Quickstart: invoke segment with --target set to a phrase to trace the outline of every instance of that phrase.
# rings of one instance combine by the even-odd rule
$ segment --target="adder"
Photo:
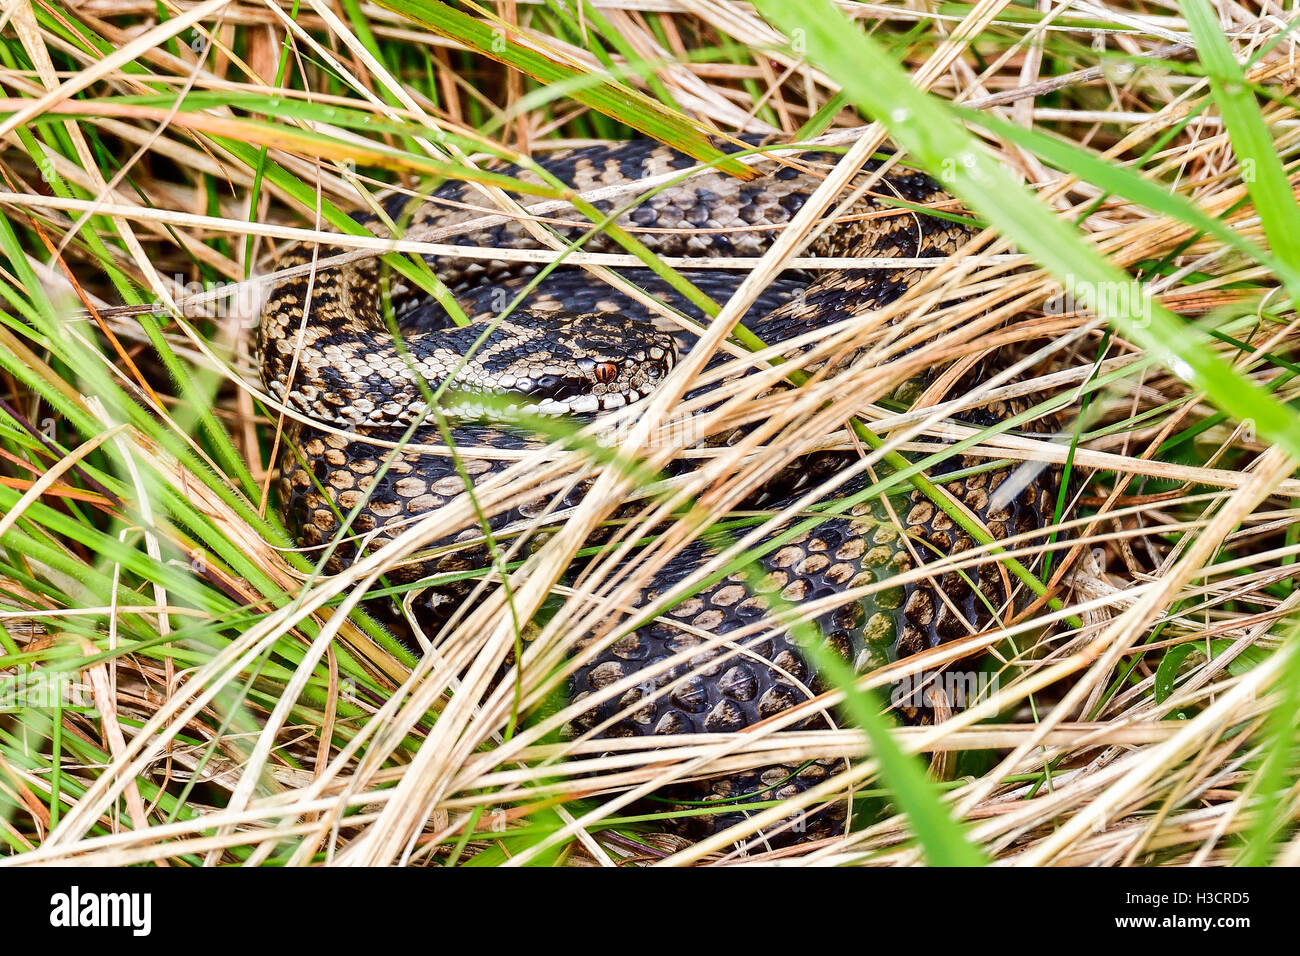
[[[577,267],[560,268],[541,281],[519,308],[500,320],[497,313],[531,277],[533,268],[501,261],[428,261],[473,321],[458,327],[432,298],[383,272],[376,257],[300,272],[275,284],[262,316],[257,346],[265,385],[275,399],[332,430],[290,423],[279,464],[279,512],[301,546],[320,549],[341,535],[341,515],[356,514],[325,568],[336,572],[354,558],[358,539],[372,548],[509,463],[477,452],[490,448],[522,449],[541,442],[507,421],[513,407],[545,415],[588,417],[641,401],[656,388],[695,337]],[[860,672],[989,627],[1022,598],[995,562],[855,595],[853,590],[972,547],[972,538],[926,495],[909,490],[886,503],[867,497],[758,557],[759,576],[741,572],[718,579],[629,634],[587,634],[569,693],[592,704],[570,730],[627,736],[730,732],[783,712],[823,688],[796,641],[780,628],[754,628],[776,604],[827,603],[815,622],[821,641]],[[804,155],[795,163],[764,161],[752,182],[707,169],[660,189],[619,211],[609,202],[596,204],[660,257],[759,257],[817,187],[824,156]],[[966,220],[924,210],[952,207],[951,197],[926,175],[896,166],[844,217],[820,233],[805,255],[913,259],[952,256],[973,234]],[[747,327],[769,345],[863,320],[917,283],[924,269],[894,268],[787,273],[772,283],[744,318]],[[1006,502],[994,494],[1010,472],[958,454],[931,472],[997,539],[1043,530],[1053,512],[1057,476],[1046,470]],[[539,244],[517,218],[476,227],[485,210],[473,187],[450,181],[420,200],[394,196],[378,214],[355,214],[372,232],[388,234],[384,218],[423,231],[465,225],[456,242],[482,248],[536,248]],[[648,171],[688,170],[696,162],[652,141],[636,141],[555,152],[540,165],[579,191],[638,180]],[[708,802],[718,812],[693,819],[694,833],[735,823],[745,801],[795,794],[832,772],[828,760],[724,775],[675,795]],[[788,467],[747,504],[778,509],[852,458],[825,452]],[[558,237],[591,252],[622,252],[618,244],[570,209],[546,220]],[[643,590],[635,604],[647,605],[707,560],[708,537],[685,548]],[[482,567],[483,550],[454,549],[394,572],[399,581]],[[447,436],[432,424],[430,403],[437,403],[461,458],[387,449],[367,439],[394,440],[414,425],[413,443],[441,446]],[[691,318],[703,319],[697,308],[648,270],[627,270],[624,275]],[[728,270],[701,269],[682,273],[716,301],[724,301],[744,276]],[[466,583],[438,587],[424,610],[431,627],[468,592]],[[281,270],[345,253],[344,247],[302,245],[283,254]],[[493,531],[535,515],[540,503],[490,517]],[[690,647],[700,652],[643,681],[636,675]],[[996,403],[966,416],[978,423],[1003,419],[1009,408]],[[844,814],[822,813],[800,836],[827,832]],[[449,529],[443,545],[482,536],[476,526]],[[743,629],[751,635],[740,648],[707,639]],[[1006,360],[994,355],[966,377],[977,379]],[[919,386],[913,378],[893,398],[906,400]],[[861,491],[865,478],[839,489],[842,497]]]

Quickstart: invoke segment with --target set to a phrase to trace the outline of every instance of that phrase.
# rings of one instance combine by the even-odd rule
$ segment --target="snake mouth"
[[[534,395],[525,396],[524,400],[529,404],[530,410],[546,415],[592,414],[605,411],[611,411],[634,403],[646,397],[653,392],[655,386],[650,386],[643,390],[635,388],[620,392],[614,392],[597,395],[590,393],[580,393],[550,396],[539,399]]]
[[[486,390],[456,389],[449,391],[440,404],[443,413],[449,417],[463,421],[509,422],[525,414],[541,415],[545,417],[586,416],[619,409],[648,397],[658,387],[657,383],[643,389],[636,388],[599,395],[588,393],[576,394],[565,397],[538,397],[537,393],[514,390]]]
[[[674,338],[644,323],[619,321],[616,317],[588,315],[552,330],[544,342],[526,341],[526,355],[513,346],[512,362],[502,362],[490,347],[480,364],[465,369],[453,384],[455,394],[444,405],[450,415],[503,419],[526,413],[551,417],[596,415],[629,406],[651,395],[676,364],[677,353]]]
[[[596,393],[590,390],[590,382],[577,377],[544,376],[535,381],[524,381],[524,388],[492,389],[452,389],[441,403],[445,415],[464,420],[508,420],[523,414],[541,415],[547,417],[582,416],[617,410],[648,397],[658,387],[659,375],[642,387],[627,387],[621,390]]]
[[[645,399],[655,391],[676,362],[676,349],[656,347],[625,362],[598,362],[586,359],[571,363],[568,372],[548,372],[520,375],[504,372],[486,382],[464,382],[450,388],[440,403],[445,415],[462,420],[507,421],[529,414],[551,417],[587,417],[617,410]]]

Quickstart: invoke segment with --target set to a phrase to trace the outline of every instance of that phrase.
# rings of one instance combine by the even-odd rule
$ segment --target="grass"
[[[820,863],[1251,865],[1297,862],[1295,570],[1300,537],[1295,160],[1298,142],[1289,27],[1204,1],[1074,11],[996,1],[918,9],[781,0],[741,5],[442,3],[433,0],[55,4],[37,0],[0,16],[0,205],[0,860],[116,864],[696,865],[773,858]],[[626,289],[620,269],[648,263],[709,315],[701,343],[611,453],[590,434],[549,426],[543,447],[338,576],[321,574],[321,553],[297,553],[275,517],[271,453],[284,417],[261,389],[248,347],[261,283],[286,241],[319,239],[372,256],[446,300],[420,254],[479,255],[452,232],[379,244],[346,216],[392,186],[417,194],[450,177],[482,184],[486,217],[570,211],[623,250],[596,254],[536,224],[541,263],[567,263]],[[1004,573],[1040,599],[996,629],[855,675],[821,659],[831,690],[754,729],[703,739],[564,740],[557,731],[575,711],[560,694],[575,646],[698,534],[725,530],[730,544],[662,601],[663,610],[777,546],[778,516],[735,511],[773,466],[826,445],[861,449],[868,496],[919,486],[979,545],[924,573]],[[647,134],[744,177],[754,154],[721,155],[708,137],[760,132],[835,150],[826,181],[728,302],[712,302],[600,209],[632,205],[676,173],[580,197],[561,181],[508,178],[490,167],[572,144]],[[748,298],[801,255],[801,246],[862,162],[884,143],[940,179],[985,232],[945,269],[859,327],[816,337],[808,354],[784,363],[738,323]],[[562,491],[578,473],[595,480],[583,502],[495,536],[474,597],[418,661],[357,606],[366,592],[406,595],[386,574],[455,527],[473,527],[514,500]],[[993,541],[924,471],[957,453],[986,465],[1069,466],[1048,566],[1041,537]],[[700,812],[637,799],[702,772],[830,758],[836,772],[791,802],[754,794],[745,823],[696,845],[661,832],[664,819]],[[962,658],[998,680],[975,704],[924,727],[895,726],[885,704],[896,681]],[[1041,349],[1022,382],[994,380],[965,395],[943,378],[909,411],[890,398],[915,372],[969,359],[994,340]],[[853,804],[853,825],[829,840],[775,851],[755,832],[830,800]],[[716,347],[754,373],[722,385],[726,403],[704,411],[683,397]],[[994,429],[952,420],[958,409],[1023,394],[1035,409]],[[602,552],[586,542],[629,499],[643,503]],[[699,456],[696,438],[754,423],[746,442]],[[815,364],[852,347],[874,357],[829,380]],[[810,527],[834,503],[830,486],[812,491],[796,513]],[[775,733],[811,712],[835,707],[836,729]],[[1055,437],[1021,430],[1047,410],[1070,423]],[[772,611],[816,645],[805,608]],[[561,576],[576,554],[597,558],[576,581]],[[687,456],[699,467],[667,481],[663,467]]]

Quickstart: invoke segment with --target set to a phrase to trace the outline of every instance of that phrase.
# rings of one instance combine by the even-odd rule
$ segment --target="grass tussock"
[[[438,0],[208,0],[196,3],[31,0],[0,13],[0,832],[4,863],[200,864],[690,864],[772,859],[812,863],[1222,864],[1299,862],[1295,720],[1300,694],[1295,575],[1300,544],[1300,419],[1296,404],[1300,212],[1293,193],[1300,128],[1290,23],[1203,0],[1174,5],[883,4],[610,0],[441,4]],[[261,390],[249,337],[280,248],[324,237],[442,294],[421,256],[484,257],[454,229],[379,241],[346,217],[394,188],[417,194],[450,177],[480,183],[478,223],[526,216],[540,249],[491,255],[580,267],[685,323],[620,274],[648,264],[701,306],[700,340],[650,402],[625,413],[616,449],[573,427],[554,428],[506,469],[336,576],[321,574],[322,552],[295,550],[275,517],[274,455],[291,414]],[[663,599],[663,609],[719,575],[744,570],[792,519],[816,523],[843,474],[779,514],[736,510],[785,463],[825,447],[857,450],[870,495],[917,488],[969,532],[977,546],[912,576],[995,567],[1028,597],[995,628],[856,675],[829,670],[831,690],[740,734],[604,740],[559,733],[579,709],[562,698],[580,636],[602,633],[671,557],[722,520],[731,542]],[[710,137],[761,134],[832,150],[823,185],[761,259],[742,262],[750,278],[730,301],[710,302],[627,231],[616,254],[569,246],[548,225],[572,215],[610,231],[595,202],[631,203],[676,173],[576,196],[563,182],[507,179],[491,168],[572,145],[650,135],[743,176],[750,156],[723,157]],[[783,270],[845,267],[803,255],[804,241],[836,211],[864,161],[889,142],[959,197],[942,211],[983,227],[964,250],[869,319],[809,335],[803,355],[786,363],[736,323],[755,294]],[[472,597],[416,658],[359,606],[366,595],[413,596],[387,574],[451,532],[538,497],[553,502],[536,519],[493,536]],[[661,833],[666,818],[705,812],[644,800],[669,783],[720,771],[830,758],[836,771],[791,802],[752,796],[744,824],[695,844]],[[959,453],[987,467],[1058,468],[1069,476],[1050,534],[995,540],[925,470]],[[960,660],[983,692],[924,726],[894,726],[887,701],[898,683]],[[847,802],[851,824],[831,838],[778,850],[757,833],[828,802]],[[962,373],[994,344],[1021,349],[1020,368],[959,390]],[[1030,410],[993,428],[961,424],[957,411],[1012,398]],[[726,637],[729,650],[773,627],[806,627],[818,609],[801,604]],[[563,572],[626,502],[640,503],[579,576]],[[921,370],[947,367],[906,410],[890,397]],[[835,729],[777,732],[815,711],[831,715]],[[750,424],[743,442],[701,450],[699,441]],[[712,375],[725,402],[684,397]],[[592,488],[571,508],[558,503],[578,479]],[[639,673],[600,692],[614,699],[650,674]],[[666,466],[685,457],[698,467],[664,479]],[[714,349],[733,357],[723,370],[704,369]],[[823,373],[848,354],[863,356],[838,376]],[[1057,433],[1032,428],[1047,413],[1064,423]]]

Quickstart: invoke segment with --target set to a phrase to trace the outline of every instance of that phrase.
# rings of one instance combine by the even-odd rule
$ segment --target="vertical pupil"
[[[600,363],[595,367],[596,378],[598,382],[605,383],[611,382],[615,379],[617,370],[614,364],[610,363]]]

